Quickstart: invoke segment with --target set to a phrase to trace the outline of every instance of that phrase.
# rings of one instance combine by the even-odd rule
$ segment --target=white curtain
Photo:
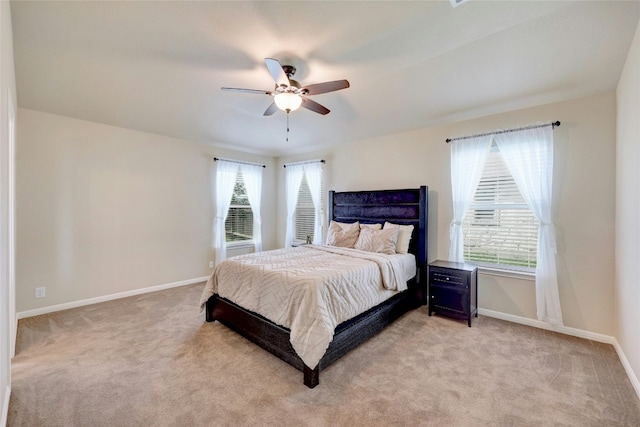
[[[287,217],[285,244],[286,248],[291,247],[293,242],[295,229],[294,216],[300,187],[304,173],[304,165],[286,165],[286,195]]]
[[[481,177],[492,142],[492,135],[456,140],[451,143],[451,173],[453,208],[453,219],[450,225],[450,243],[449,260],[455,262],[464,262],[464,246],[462,223],[471,203]]]
[[[553,164],[553,126],[545,126],[537,128],[495,135],[496,143],[525,201],[540,223],[538,234],[536,278],[536,292],[537,314],[538,319],[555,325],[563,324],[558,288],[555,257],[556,251],[555,231],[551,215]]]
[[[264,167],[260,165],[253,165],[243,164],[240,166],[246,191],[253,214],[253,236],[255,252],[262,252],[261,215],[262,181]]]
[[[214,238],[215,260],[216,266],[226,259],[226,246],[225,223],[230,206],[239,166],[237,163],[220,160],[217,160],[215,183],[215,209],[216,215],[214,221]]]
[[[324,215],[322,211],[321,197],[322,193],[322,182],[323,164],[320,162],[312,162],[314,163],[305,164],[304,167],[305,174],[314,206],[315,211],[315,215],[313,244],[322,244],[323,240],[322,236],[323,230],[323,221]]]

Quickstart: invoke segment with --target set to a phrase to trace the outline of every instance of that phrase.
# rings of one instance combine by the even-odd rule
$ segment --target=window
[[[480,265],[519,270],[531,271],[536,268],[538,221],[524,200],[495,143],[491,148],[480,182],[475,193],[474,198],[463,223],[464,247],[464,260]]]
[[[285,247],[305,242],[308,236],[313,244],[322,244],[324,238],[323,233],[323,214],[322,210],[323,200],[323,160],[314,160],[309,162],[296,163],[285,165],[286,169],[285,181],[286,185],[287,219],[285,241]]]
[[[253,240],[253,214],[246,191],[241,171],[238,170],[230,206],[225,224],[226,243],[239,242],[249,242]]]
[[[301,242],[312,241],[314,236],[315,213],[315,209],[311,195],[310,189],[305,175],[303,176],[298,194],[298,196],[295,213],[295,240]],[[308,235],[310,239],[306,239]]]

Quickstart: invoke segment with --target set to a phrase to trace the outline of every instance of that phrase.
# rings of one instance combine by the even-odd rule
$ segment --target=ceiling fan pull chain
[[[286,141],[288,144],[289,138],[289,130],[290,132],[289,125],[289,111],[287,111],[287,115],[286,116],[287,120],[286,127]]]

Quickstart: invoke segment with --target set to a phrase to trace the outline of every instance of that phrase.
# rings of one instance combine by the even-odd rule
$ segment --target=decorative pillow
[[[331,223],[337,224],[342,229],[344,229],[354,224],[355,223],[344,223],[335,221],[331,221]]]
[[[366,227],[360,230],[360,234],[355,244],[355,249],[371,252],[375,252],[387,254],[395,254],[396,246],[396,242],[398,234],[398,229],[390,228],[388,229],[376,230]]]
[[[342,247],[353,248],[355,243],[358,238],[360,231],[360,225],[358,221],[352,224],[343,224],[332,221],[328,229],[328,234],[326,240],[326,245]]]
[[[378,230],[382,229],[382,224],[362,224],[361,222],[360,226],[361,230],[363,228],[370,228],[374,230]]]
[[[413,225],[404,225],[394,224],[389,222],[385,222],[383,229],[394,229],[398,230],[398,236],[396,244],[396,248],[395,252],[399,254],[408,254],[409,245],[414,227]]]

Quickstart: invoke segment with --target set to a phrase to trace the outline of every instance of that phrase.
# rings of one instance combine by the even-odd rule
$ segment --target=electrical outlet
[[[214,267],[214,263],[213,261],[209,261],[209,268],[213,268]]]
[[[45,287],[37,287],[39,288],[35,288],[35,298],[41,298],[45,297]]]

